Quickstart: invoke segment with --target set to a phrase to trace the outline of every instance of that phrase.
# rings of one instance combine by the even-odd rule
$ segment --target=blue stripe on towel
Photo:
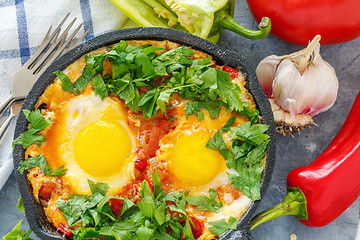
[[[92,19],[90,5],[89,0],[80,0],[80,6],[82,14],[83,20],[83,26],[85,30],[89,29],[89,31],[87,35],[85,36],[85,40],[88,40],[94,37],[94,32]]]
[[[0,7],[4,7],[11,6],[15,4],[14,0],[1,0],[0,3]]]
[[[17,21],[18,29],[18,36],[20,51],[21,64],[23,65],[24,64],[29,60],[30,56],[30,52],[28,38],[28,32],[26,19],[24,3],[24,0],[15,0],[16,12]]]
[[[19,49],[14,49],[12,50],[1,50],[0,53],[0,59],[5,59],[18,58],[20,57],[20,53]]]
[[[10,49],[8,50],[0,50],[0,59],[9,59],[20,58],[20,50],[18,49]],[[38,46],[34,47],[30,47],[30,55],[34,54],[37,50],[40,47]]]

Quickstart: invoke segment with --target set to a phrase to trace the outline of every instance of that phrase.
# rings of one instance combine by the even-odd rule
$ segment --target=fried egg
[[[135,137],[127,125],[126,120],[125,109],[116,101],[110,98],[102,99],[90,92],[88,95],[80,95],[71,99],[61,107],[61,111],[56,118],[56,128],[59,130],[57,136],[58,154],[59,162],[61,162],[67,170],[65,177],[70,186],[71,190],[74,194],[91,194],[88,183],[88,179],[97,182],[107,183],[109,186],[108,194],[116,194],[128,182],[134,178],[134,161]]]
[[[229,183],[227,172],[232,172],[226,166],[226,161],[218,151],[207,148],[206,145],[209,140],[227,121],[232,115],[223,108],[220,113],[219,118],[215,119],[211,119],[207,110],[203,111],[205,118],[201,121],[197,120],[196,115],[191,115],[186,119],[183,105],[176,106],[178,120],[177,127],[160,141],[160,148],[157,153],[158,159],[165,164],[170,175],[170,179],[174,185],[175,191],[189,191],[189,195],[207,195],[210,188],[216,189]],[[239,117],[236,122],[239,123],[246,120]]]

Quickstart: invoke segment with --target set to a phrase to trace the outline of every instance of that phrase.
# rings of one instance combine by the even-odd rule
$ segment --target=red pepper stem
[[[271,27],[271,20],[267,17],[263,17],[261,22],[259,24],[259,30],[251,30],[243,26],[242,26],[233,19],[226,11],[222,10],[220,10],[220,11],[216,13],[214,26],[215,25],[217,25],[222,28],[227,29],[236,33],[244,37],[251,39],[260,39],[265,37],[270,33]]]
[[[299,188],[289,187],[288,192],[283,201],[283,202],[275,206],[256,215],[250,222],[250,228],[251,230],[261,224],[276,218],[288,215],[293,215],[299,219],[308,219],[306,199],[304,194]]]

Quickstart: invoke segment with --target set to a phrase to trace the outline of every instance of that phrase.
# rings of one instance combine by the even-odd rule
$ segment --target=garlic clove
[[[262,60],[257,67],[256,72],[257,78],[258,78],[262,88],[269,99],[270,98],[272,97],[272,84],[275,77],[276,70],[278,65],[282,59],[283,58],[275,55],[271,55]]]
[[[297,107],[296,101],[297,100],[289,98],[287,99],[286,100],[288,104],[288,106],[289,112],[293,119],[294,117],[294,120],[297,114],[297,112],[296,105]]]
[[[320,52],[320,37],[318,34],[309,44],[307,48],[291,54],[282,56],[271,55],[262,60],[257,67],[256,72],[259,82],[267,96],[271,101],[272,109],[274,113],[275,121],[287,125],[286,129],[292,129],[298,131],[302,129],[308,124],[314,124],[313,120],[313,116],[329,109],[334,103],[337,97],[338,87],[338,81],[335,70],[329,63],[322,59]]]

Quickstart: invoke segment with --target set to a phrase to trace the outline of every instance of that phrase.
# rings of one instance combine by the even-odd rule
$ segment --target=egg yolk
[[[131,141],[128,133],[124,127],[116,123],[104,121],[97,121],[90,124],[81,130],[75,138],[74,149],[75,157],[76,161],[82,169],[93,176],[109,176],[118,172],[123,166],[131,151]]]
[[[218,151],[206,148],[206,145],[210,137],[208,133],[200,131],[195,131],[197,132],[185,133],[179,137],[175,143],[169,157],[169,168],[178,182],[182,185],[190,187],[197,187],[208,183],[226,168],[225,160]]]

